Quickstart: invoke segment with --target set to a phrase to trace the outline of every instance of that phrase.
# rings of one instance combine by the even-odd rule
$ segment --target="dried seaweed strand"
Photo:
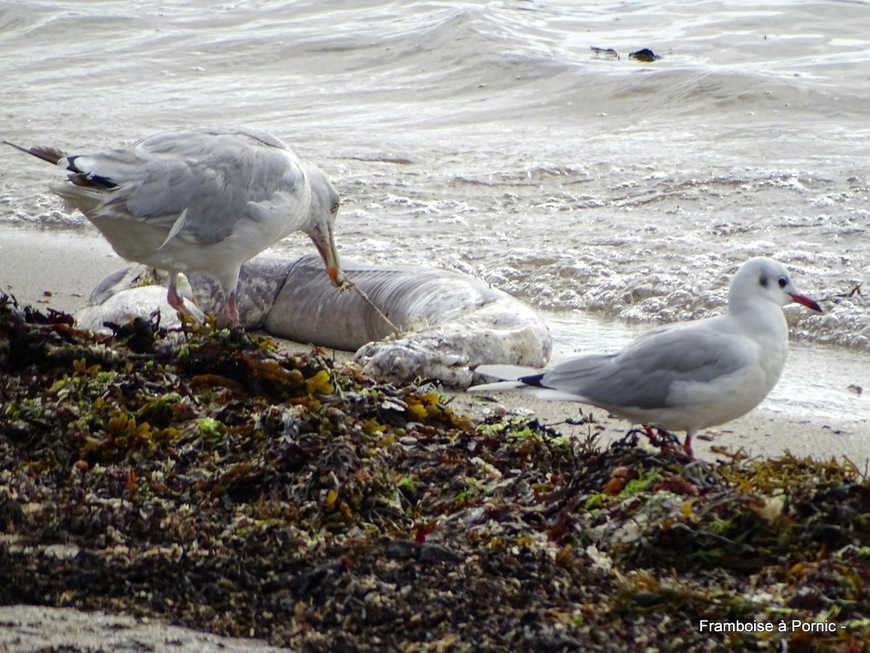
[[[343,284],[343,287],[350,287],[360,295],[390,327],[394,334],[399,334],[401,331],[399,327],[370,299],[366,292],[360,288],[349,279],[346,278]]]

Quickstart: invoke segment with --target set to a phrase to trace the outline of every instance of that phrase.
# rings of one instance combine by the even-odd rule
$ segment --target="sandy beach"
[[[43,310],[49,307],[59,311],[74,312],[85,306],[90,293],[97,283],[109,273],[128,264],[116,255],[109,244],[95,229],[87,227],[81,230],[63,229],[40,229],[3,225],[0,229],[0,292],[13,295],[21,305],[30,304]]]
[[[20,304],[31,304],[42,309],[51,308],[73,313],[85,305],[91,290],[105,275],[126,264],[93,229],[39,229],[5,226],[0,229],[0,291],[13,294]],[[751,456],[776,456],[787,450],[797,456],[813,456],[825,459],[846,457],[864,471],[870,463],[870,427],[865,423],[846,420],[839,424],[827,419],[798,418],[773,412],[763,405],[743,417],[720,427],[706,430],[695,439],[694,448],[696,456],[712,461],[721,456],[713,448],[742,449]],[[604,443],[621,438],[631,427],[628,423],[609,417],[605,411],[577,404],[546,402],[517,392],[500,394],[494,402],[461,393],[451,393],[453,410],[473,416],[486,416],[494,412],[537,417],[542,424],[552,425],[564,434],[583,437],[593,434]],[[578,420],[584,416],[592,416],[593,424],[571,425],[564,422],[568,419]],[[351,355],[345,352],[335,352],[336,361],[350,361]],[[285,343],[291,349],[308,348],[307,344]]]

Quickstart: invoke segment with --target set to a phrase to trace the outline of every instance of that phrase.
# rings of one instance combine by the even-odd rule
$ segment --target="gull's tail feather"
[[[540,374],[540,369],[515,365],[501,364],[483,364],[475,368],[475,372],[480,375],[486,377],[491,377],[496,379],[516,381],[524,377]]]
[[[468,392],[477,394],[518,390],[529,396],[544,400],[568,402],[583,402],[590,403],[584,397],[546,387],[541,387],[540,382],[542,375],[541,371],[534,368],[503,364],[486,364],[476,367],[475,372],[481,376],[503,380],[480,384],[468,388]]]
[[[504,364],[486,364],[476,367],[475,372],[480,376],[499,380],[494,382],[482,384],[468,388],[468,391],[473,393],[506,391],[520,389],[528,389],[529,386],[520,379],[539,374],[539,370],[534,368]]]
[[[530,387],[519,381],[497,381],[499,382],[488,383],[472,386],[467,389],[467,392],[475,394],[504,391],[517,390]]]

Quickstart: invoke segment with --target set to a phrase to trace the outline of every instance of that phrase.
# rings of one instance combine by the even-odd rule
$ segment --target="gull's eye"
[[[786,277],[781,277],[778,279],[778,283],[780,287],[780,288],[784,288],[788,285],[789,281]]]
[[[336,202],[333,202],[330,208],[330,212],[334,214],[337,213],[338,209],[339,209],[340,203],[339,201],[334,201]]]

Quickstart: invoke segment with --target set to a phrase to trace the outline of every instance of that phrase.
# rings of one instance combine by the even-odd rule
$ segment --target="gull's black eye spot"
[[[781,277],[777,280],[780,288],[785,288],[788,284],[788,279],[785,277]]]
[[[768,286],[769,281],[767,276],[766,275],[762,275],[759,280],[761,287],[765,288],[769,287]]]

